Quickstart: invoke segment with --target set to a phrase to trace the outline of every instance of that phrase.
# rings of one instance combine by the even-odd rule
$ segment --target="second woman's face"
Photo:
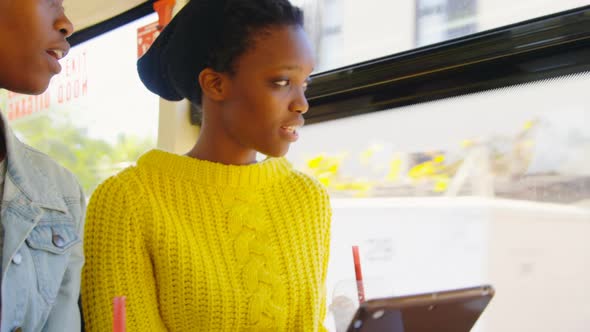
[[[20,93],[37,94],[43,92],[47,87],[51,78],[60,72],[61,67],[58,61],[67,53],[70,47],[66,39],[73,31],[73,26],[64,13],[63,0],[0,0],[0,43],[2,47],[0,54],[0,87]]]
[[[224,103],[223,124],[227,133],[236,144],[246,149],[257,151],[266,155],[276,157],[285,155],[291,144],[299,138],[299,129],[303,124],[303,114],[309,109],[305,94],[310,75],[315,64],[312,49],[305,33],[300,27],[294,26],[270,27],[256,34],[253,39],[254,45],[235,61],[235,73],[231,76],[229,93]]]

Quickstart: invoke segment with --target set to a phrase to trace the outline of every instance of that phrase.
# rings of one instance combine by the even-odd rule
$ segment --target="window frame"
[[[87,28],[77,31],[68,38],[69,43],[73,47],[98,36],[109,32],[136,20],[151,14],[155,12],[153,6],[154,0],[149,0],[116,16]]]
[[[310,109],[305,116],[308,124],[321,122],[446,98],[588,71],[590,71],[590,5],[463,37],[312,75],[312,82],[307,93]]]

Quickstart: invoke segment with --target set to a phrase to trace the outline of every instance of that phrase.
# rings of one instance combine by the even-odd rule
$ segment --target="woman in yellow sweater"
[[[169,100],[188,99],[203,110],[201,135],[191,151],[182,156],[156,150],[144,154],[136,165],[107,180],[95,191],[88,208],[85,235],[86,263],[83,274],[82,301],[87,331],[110,331],[112,324],[112,304],[114,296],[125,296],[127,307],[127,331],[324,331],[325,301],[324,286],[328,260],[331,211],[326,191],[318,182],[296,170],[283,158],[292,142],[296,141],[308,105],[304,94],[314,63],[311,48],[302,28],[302,12],[285,0],[191,0],[177,15],[138,64],[141,79],[150,90]],[[271,157],[261,162],[256,161],[257,151]]]

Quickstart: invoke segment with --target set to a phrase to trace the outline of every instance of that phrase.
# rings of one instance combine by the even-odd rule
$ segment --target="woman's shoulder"
[[[295,182],[298,186],[306,188],[309,191],[311,191],[320,196],[327,199],[328,193],[326,187],[316,178],[310,175],[296,169],[292,169],[290,179]]]
[[[92,198],[108,196],[126,196],[131,194],[136,195],[140,194],[143,189],[140,172],[137,166],[130,166],[109,177],[105,180],[97,187],[92,195]]]
[[[309,186],[314,187],[320,189],[324,188],[323,184],[321,184],[317,178],[294,168],[291,171],[291,178],[295,179]]]
[[[154,168],[148,166],[144,161],[152,153],[153,149],[140,156],[137,162],[121,170],[117,173],[109,177],[99,185],[97,189],[104,188],[128,188],[127,190],[136,191],[143,188],[146,181],[150,176],[150,173],[154,171]]]

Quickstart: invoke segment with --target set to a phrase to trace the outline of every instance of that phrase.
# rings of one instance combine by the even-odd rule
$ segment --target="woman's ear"
[[[203,96],[206,96],[212,100],[217,101],[221,101],[225,99],[228,93],[229,83],[225,74],[216,71],[210,68],[206,68],[201,71],[198,78],[201,88]]]

